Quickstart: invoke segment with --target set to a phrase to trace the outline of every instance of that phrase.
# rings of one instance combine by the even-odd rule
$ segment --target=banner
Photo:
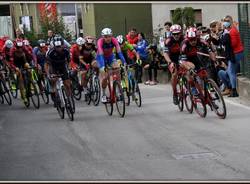
[[[50,22],[54,20],[57,16],[57,10],[56,3],[40,3],[39,2],[38,7],[40,14],[40,16],[42,21],[45,21],[45,18],[48,18],[49,23]]]

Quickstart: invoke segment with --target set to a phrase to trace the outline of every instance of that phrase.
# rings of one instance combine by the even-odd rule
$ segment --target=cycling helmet
[[[186,33],[186,37],[189,39],[197,38],[197,29],[193,27],[192,27],[188,29]]]
[[[85,45],[85,39],[81,37],[78,37],[76,41],[77,45],[82,46],[84,43]]]
[[[104,28],[101,32],[102,37],[103,36],[110,35],[111,36],[113,34],[111,29],[109,28]]]
[[[9,48],[9,49],[13,47],[14,45],[12,41],[10,40],[6,40],[5,43],[5,47]]]
[[[170,29],[171,33],[180,33],[181,31],[182,30],[180,25],[176,24],[175,24],[171,26]]]
[[[15,42],[15,46],[18,47],[22,47],[23,45],[24,44],[22,39],[16,39]]]
[[[37,41],[39,47],[43,47],[46,46],[46,41],[41,39],[39,41],[38,39],[38,43]]]
[[[125,42],[125,40],[123,36],[121,35],[119,35],[115,38],[118,40],[119,44],[121,44]]]
[[[53,46],[56,46],[54,47],[59,46],[60,46],[64,45],[64,41],[62,37],[59,35],[55,35],[55,37],[53,39]]]
[[[85,40],[87,44],[94,44],[94,39],[90,37],[86,37]]]
[[[30,44],[28,40],[26,39],[24,40],[23,41],[23,42],[25,46],[29,46]]]

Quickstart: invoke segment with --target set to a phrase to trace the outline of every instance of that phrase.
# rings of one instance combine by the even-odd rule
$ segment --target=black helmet
[[[60,46],[64,45],[64,41],[62,37],[59,35],[55,35],[53,39],[53,44],[56,48],[56,46]]]
[[[42,39],[41,39],[37,41],[37,43],[39,47],[43,47],[46,46],[46,41]]]

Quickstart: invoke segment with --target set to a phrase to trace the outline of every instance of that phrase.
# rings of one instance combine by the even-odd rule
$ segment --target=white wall
[[[229,3],[152,3],[152,18],[153,30],[157,28],[158,24],[161,24],[161,27],[164,27],[164,23],[167,21],[171,21],[171,13],[170,11],[176,9],[174,8],[182,7],[182,8],[187,6],[192,7],[195,9],[201,9],[202,11],[202,22],[203,26],[208,26],[211,21],[214,20],[219,20],[227,15],[231,15],[232,16],[234,20],[238,22],[238,8],[237,3],[233,3],[227,2]]]

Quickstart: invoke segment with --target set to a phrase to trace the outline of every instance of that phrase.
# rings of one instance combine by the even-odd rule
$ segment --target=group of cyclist
[[[79,72],[82,79],[80,82],[81,90],[86,94],[88,93],[87,86],[87,79],[86,74],[90,67],[97,72],[100,77],[102,94],[101,101],[106,104],[107,100],[106,92],[107,84],[107,79],[108,75],[106,71],[106,67],[111,67],[113,72],[120,80],[120,67],[128,64],[135,63],[141,65],[142,61],[136,48],[127,41],[126,37],[119,35],[115,38],[110,28],[104,28],[101,32],[101,37],[95,43],[95,39],[91,36],[81,37],[77,38],[76,43],[69,47],[60,35],[51,35],[48,41],[38,39],[37,46],[32,49],[28,40],[19,36],[13,41],[6,38],[3,46],[0,51],[1,61],[13,72],[18,76],[19,82],[19,86],[22,99],[26,104],[27,98],[24,94],[26,93],[21,72],[21,69],[35,66],[40,74],[44,74],[50,81],[52,88],[50,93],[56,107],[56,90],[55,81],[52,76],[56,73],[61,74],[65,87],[66,95],[71,97],[72,93],[70,74],[76,75]],[[170,27],[170,32],[164,42],[163,57],[168,64],[168,68],[172,75],[171,81],[173,92],[173,103],[178,106],[177,83],[178,71],[181,66],[187,70],[186,76],[191,85],[191,89],[192,95],[197,95],[198,91],[194,86],[191,71],[196,71],[203,67],[199,56],[199,52],[206,54],[212,62],[216,62],[216,51],[213,47],[209,37],[200,30],[194,27],[190,27],[184,32],[180,25],[175,24]],[[129,54],[135,54],[135,59],[130,59]],[[69,68],[73,72],[69,73]]]

